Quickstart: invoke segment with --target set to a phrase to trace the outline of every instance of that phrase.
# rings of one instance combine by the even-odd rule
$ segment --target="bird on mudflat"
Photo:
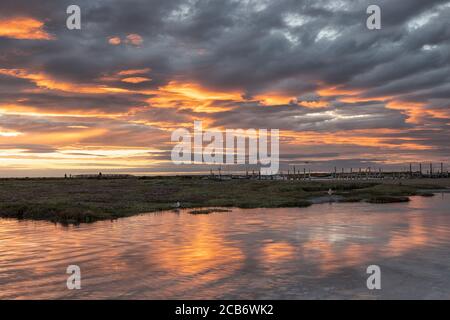
[[[171,206],[174,208],[180,208],[181,206],[180,202],[177,202]]]

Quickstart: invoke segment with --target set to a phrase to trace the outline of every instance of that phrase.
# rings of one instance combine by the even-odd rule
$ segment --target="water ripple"
[[[186,212],[142,215],[112,222],[108,221],[74,227],[66,227],[45,222],[20,221],[0,219],[0,299],[12,299],[133,298],[137,299],[198,298],[250,299],[349,298],[450,298],[450,212],[450,194],[429,198],[414,197],[410,203],[378,205],[362,203],[320,204],[306,208],[233,210],[233,212],[194,216]],[[383,271],[383,291],[370,293],[365,287],[366,267],[371,264],[379,264]],[[82,289],[71,291],[66,288],[66,267],[73,264],[80,265],[82,272]]]

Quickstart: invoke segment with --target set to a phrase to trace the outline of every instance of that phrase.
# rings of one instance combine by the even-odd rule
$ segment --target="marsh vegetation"
[[[306,181],[234,180],[218,181],[192,176],[187,177],[132,177],[121,179],[6,179],[0,180],[0,217],[42,220],[69,223],[91,222],[99,220],[114,219],[144,213],[173,209],[173,203],[179,202],[182,208],[214,208],[223,207],[254,208],[305,207],[311,205],[311,200],[318,197],[326,198],[330,189],[344,202],[368,201],[378,203],[406,201],[408,196],[425,194],[423,190],[450,187],[450,179],[428,180],[414,180],[396,183],[390,182],[350,181]]]

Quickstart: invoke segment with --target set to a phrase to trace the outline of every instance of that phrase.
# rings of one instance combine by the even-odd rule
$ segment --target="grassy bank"
[[[172,209],[173,203],[180,202],[182,208],[215,207],[238,207],[242,208],[273,207],[302,207],[310,205],[309,199],[326,196],[330,188],[345,201],[392,202],[403,201],[405,197],[418,194],[420,190],[450,187],[450,180],[413,180],[394,183],[342,181],[311,182],[307,181],[279,181],[233,180],[223,181],[203,180],[198,177],[158,177],[152,178],[105,179],[0,179],[0,217],[6,217],[24,219],[47,220],[66,223],[92,222],[98,220],[119,218],[141,213]]]

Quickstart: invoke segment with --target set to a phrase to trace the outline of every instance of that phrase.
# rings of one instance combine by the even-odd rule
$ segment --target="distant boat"
[[[173,206],[173,208],[177,209],[181,207],[181,206],[180,202],[177,202],[171,206]]]

